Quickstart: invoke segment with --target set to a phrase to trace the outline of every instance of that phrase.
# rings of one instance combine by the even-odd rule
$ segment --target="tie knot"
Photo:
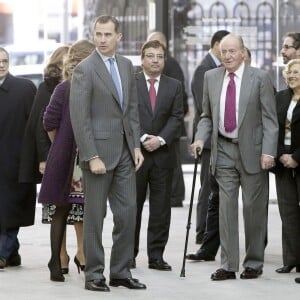
[[[149,85],[154,85],[157,80],[155,79],[148,79],[148,82],[151,84]]]
[[[229,73],[230,80],[234,79],[235,73],[231,72],[232,73]]]
[[[115,60],[112,56],[111,58],[108,59],[110,64],[113,65]]]

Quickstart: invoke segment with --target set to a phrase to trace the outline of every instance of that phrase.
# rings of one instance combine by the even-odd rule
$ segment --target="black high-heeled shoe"
[[[69,267],[63,267],[61,268],[62,274],[68,274],[69,272]],[[68,254],[67,258],[68,262],[67,262],[69,265],[70,258]]]
[[[57,267],[54,263],[50,261],[48,264],[48,266],[50,273],[50,280],[53,281],[60,282],[64,282],[65,280],[65,279],[62,273],[61,268]]]
[[[284,266],[275,270],[277,271],[275,272],[280,273],[289,273],[295,268],[296,268],[296,272],[300,272],[300,265],[288,265]]]
[[[79,260],[75,255],[74,259],[74,263],[76,264],[78,272],[80,275],[80,270],[83,271],[84,271],[85,267],[85,265],[81,265]]]

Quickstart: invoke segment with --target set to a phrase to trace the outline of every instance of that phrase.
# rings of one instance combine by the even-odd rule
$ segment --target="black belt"
[[[219,133],[218,136],[223,139],[227,141],[228,142],[235,144],[238,144],[239,139],[237,138],[232,138],[226,137],[222,135]]]

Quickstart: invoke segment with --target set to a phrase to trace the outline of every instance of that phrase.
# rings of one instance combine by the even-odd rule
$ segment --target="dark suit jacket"
[[[188,114],[189,109],[188,100],[188,96],[185,87],[185,81],[184,74],[181,67],[177,60],[168,53],[165,62],[165,66],[162,73],[167,76],[178,80],[182,83],[182,97],[183,103],[184,115]],[[187,134],[183,118],[182,123],[181,136],[186,136]]]
[[[176,163],[176,154],[174,146],[174,142],[180,137],[180,130],[184,114],[183,112],[182,89],[181,84],[178,80],[162,75],[161,76],[157,95],[157,99],[154,114],[151,108],[147,84],[143,72],[136,74],[136,76],[138,95],[138,104],[140,117],[141,135],[148,134],[162,137],[166,141],[166,145],[159,148],[155,151],[151,153],[147,151],[141,146],[145,160],[151,156],[157,166],[165,168],[174,168]]]
[[[284,146],[285,126],[287,113],[291,100],[293,94],[291,89],[286,89],[277,93],[276,98],[277,112],[279,128],[277,159],[275,172],[279,172],[284,167],[278,160],[281,155],[285,153]],[[291,151],[293,159],[300,165],[300,104],[299,100],[296,106],[293,111],[291,126]],[[299,165],[296,170],[299,174],[300,170]]]
[[[203,86],[204,79],[204,75],[206,71],[216,68],[217,66],[212,57],[209,53],[208,53],[197,67],[194,73],[191,83],[191,87],[194,103],[194,114],[193,135],[193,139],[196,132],[198,122],[199,122],[202,111]],[[210,138],[205,144],[204,148],[209,149],[211,148],[210,143]]]

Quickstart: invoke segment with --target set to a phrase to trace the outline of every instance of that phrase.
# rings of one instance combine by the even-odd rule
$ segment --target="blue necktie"
[[[123,111],[123,100],[121,84],[115,67],[114,64],[115,59],[113,58],[109,58],[110,68],[111,78],[112,76],[113,81],[118,93],[120,104],[120,105]]]

